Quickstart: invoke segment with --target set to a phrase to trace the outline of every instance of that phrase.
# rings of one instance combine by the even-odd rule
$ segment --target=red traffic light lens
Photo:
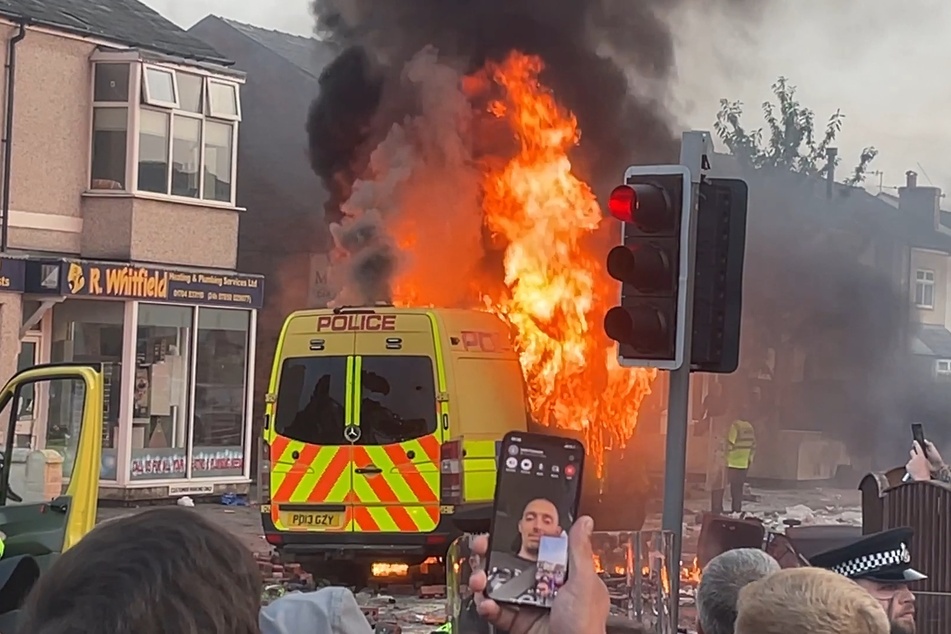
[[[624,223],[633,222],[634,214],[634,210],[637,205],[637,196],[633,187],[626,185],[617,186],[611,193],[608,203],[609,210],[613,217]]]

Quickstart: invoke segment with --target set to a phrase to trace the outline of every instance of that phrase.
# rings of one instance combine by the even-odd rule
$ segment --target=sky
[[[871,168],[882,173],[870,175],[867,187],[875,193],[881,184],[889,194],[904,183],[906,170],[919,172],[919,185],[933,184],[951,193],[951,163],[944,151],[945,144],[951,145],[951,80],[951,2],[943,0],[772,0],[759,20],[742,23],[685,15],[678,29],[678,74],[667,96],[671,113],[684,129],[712,129],[720,99],[738,100],[745,103],[747,127],[762,126],[761,103],[770,97],[770,86],[782,75],[798,88],[799,102],[815,111],[817,124],[823,124],[839,108],[846,116],[838,144],[842,158],[838,173],[843,177],[852,170],[863,147],[873,145],[880,151]],[[143,0],[185,29],[210,13],[263,27],[309,36],[312,22],[306,0]],[[951,209],[948,199],[941,206]]]

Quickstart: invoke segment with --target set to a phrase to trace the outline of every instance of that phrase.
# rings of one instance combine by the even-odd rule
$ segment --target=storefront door
[[[20,401],[20,410],[17,416],[17,423],[15,439],[15,448],[34,449],[35,445],[34,439],[36,434],[35,423],[39,414],[36,410],[36,398],[33,392],[34,387],[31,383],[24,387],[25,392]],[[18,372],[37,365],[41,362],[40,354],[42,349],[41,343],[42,335],[38,332],[29,332],[21,341],[21,348],[18,356],[17,367]]]

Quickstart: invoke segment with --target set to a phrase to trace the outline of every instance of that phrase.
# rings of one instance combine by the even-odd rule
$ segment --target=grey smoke
[[[468,137],[473,111],[460,87],[461,72],[440,60],[434,47],[425,47],[406,64],[401,79],[416,97],[417,114],[392,125],[384,139],[372,152],[364,176],[353,183],[351,196],[341,205],[342,220],[329,226],[342,258],[335,267],[334,274],[341,290],[331,305],[361,305],[392,301],[392,282],[399,264],[406,268],[423,267],[436,286],[446,271],[438,267],[452,262],[456,268],[468,268],[463,258],[470,256],[469,268],[474,267],[479,250],[473,239],[478,237],[481,219],[477,205],[479,174],[473,164]],[[394,239],[393,228],[401,228],[425,247],[416,252],[416,258],[399,259],[399,248]],[[456,275],[446,280],[448,288]]]
[[[577,116],[583,137],[572,159],[575,171],[599,193],[605,192],[631,162],[667,162],[676,160],[678,141],[664,103],[666,85],[675,75],[674,28],[680,11],[725,13],[739,21],[754,19],[764,4],[753,0],[643,0],[639,2],[608,0],[314,0],[317,33],[340,46],[342,52],[321,77],[321,93],[312,106],[308,123],[312,165],[331,194],[324,212],[329,222],[342,224],[335,232],[341,245],[345,219],[361,215],[351,195],[358,182],[387,179],[371,166],[378,145],[393,142],[388,136],[395,125],[404,127],[404,142],[413,145],[411,176],[391,180],[395,196],[381,203],[381,193],[368,194],[379,214],[364,219],[363,224],[375,219],[382,223],[377,232],[360,229],[362,255],[351,254],[342,277],[361,290],[347,291],[341,301],[387,300],[392,293],[392,277],[399,268],[400,249],[383,237],[403,189],[437,164],[419,150],[433,144],[414,135],[441,135],[461,119],[457,113],[442,121],[430,120],[435,112],[426,100],[458,102],[458,78],[516,50],[540,56],[547,67],[541,80],[552,88],[560,102]],[[458,253],[492,256],[493,245],[482,245],[482,230],[469,214],[478,208],[478,187],[470,187],[466,164],[505,152],[505,144],[494,143],[468,129],[450,133],[456,151],[448,152],[444,173],[467,186],[448,198],[454,203],[441,209],[443,225],[462,213],[462,225],[436,234],[441,240],[427,243],[426,248],[440,249],[448,260],[426,255],[433,271],[454,271],[457,279],[479,265],[474,256],[457,263]],[[456,69],[456,85],[434,84],[436,77],[409,77],[403,68],[422,50],[432,50],[440,67]],[[447,248],[444,241],[476,242],[474,251]],[[630,82],[640,77],[651,90],[634,90]],[[429,217],[418,225],[429,229],[437,218]],[[416,216],[422,212],[415,207],[402,213]],[[423,249],[410,252],[418,260]],[[460,177],[453,168],[464,169]]]

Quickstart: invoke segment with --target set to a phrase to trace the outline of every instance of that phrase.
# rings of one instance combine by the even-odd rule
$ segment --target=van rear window
[[[280,435],[305,443],[321,445],[340,445],[346,442],[344,438],[347,356],[321,356],[315,357],[287,358],[282,364],[277,395],[274,429]]]
[[[433,365],[431,359],[425,356],[362,356],[360,424],[362,433],[359,445],[379,445],[400,443],[434,433],[437,429],[437,407]]]

